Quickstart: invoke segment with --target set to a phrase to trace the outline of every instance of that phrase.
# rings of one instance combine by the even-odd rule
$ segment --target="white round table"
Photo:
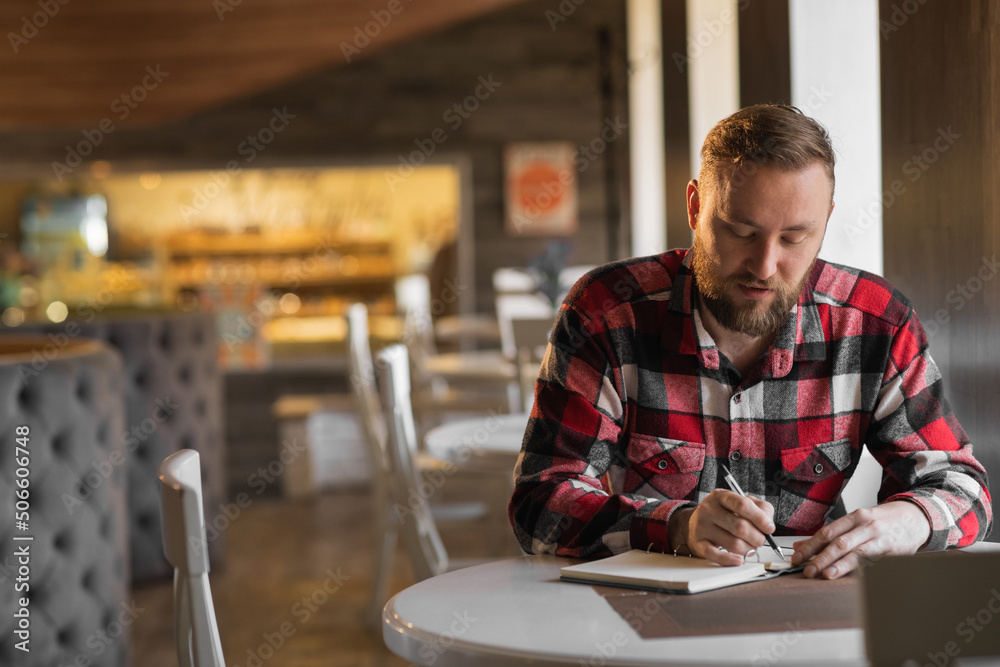
[[[532,556],[494,562],[451,572],[420,582],[391,598],[383,612],[383,637],[388,648],[396,654],[419,665],[497,667],[513,665],[607,665],[630,666],[669,665],[741,665],[768,664],[762,657],[777,654],[776,647],[781,647],[780,665],[865,665],[862,629],[808,631],[799,633],[791,643],[780,633],[767,633],[655,639],[644,639],[590,586],[559,581],[559,567],[574,561],[547,556]]]
[[[512,471],[520,451],[529,416],[526,412],[510,414],[496,414],[447,422],[428,431],[424,437],[427,453],[432,457],[459,465],[491,470]]]

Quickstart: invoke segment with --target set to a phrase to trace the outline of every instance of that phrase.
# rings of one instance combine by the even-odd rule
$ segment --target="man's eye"
[[[729,231],[732,236],[736,238],[747,240],[753,237],[753,233],[748,234],[744,235],[737,233],[734,229],[730,228]]]
[[[784,242],[788,245],[794,246],[799,245],[804,241],[804,237],[798,237],[794,238],[783,238]]]

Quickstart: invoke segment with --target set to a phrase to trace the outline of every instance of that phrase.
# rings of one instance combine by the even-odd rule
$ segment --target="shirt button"
[[[660,460],[657,465],[657,466],[660,470],[664,470],[667,468],[668,464],[666,460]]]
[[[819,474],[823,472],[823,465],[819,463],[815,464],[813,469],[815,474]]]
[[[742,396],[740,395],[742,394],[738,393],[734,396],[734,402],[738,405],[741,401]]]
[[[736,461],[740,460],[742,454],[738,451],[733,451],[730,456],[731,460]]]

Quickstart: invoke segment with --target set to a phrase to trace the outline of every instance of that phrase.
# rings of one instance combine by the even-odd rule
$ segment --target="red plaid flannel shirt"
[[[770,348],[742,378],[706,332],[692,300],[693,282],[684,249],[611,264],[595,270],[578,283],[561,307],[536,384],[534,405],[515,472],[516,485],[507,511],[520,545],[529,553],[551,552],[570,557],[596,557],[651,545],[669,552],[666,526],[673,511],[702,501],[714,488],[726,488],[718,465],[725,462],[745,492],[761,496],[775,507],[776,534],[811,535],[833,518],[840,493],[857,466],[864,443],[884,469],[878,502],[906,499],[922,509],[932,527],[927,549],[968,544],[985,536],[993,520],[985,472],[944,397],[940,373],[929,354],[925,333],[909,302],[882,277],[817,259],[804,291]]]

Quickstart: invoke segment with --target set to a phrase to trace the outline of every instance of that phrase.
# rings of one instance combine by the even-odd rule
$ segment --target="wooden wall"
[[[952,407],[975,445],[976,456],[987,466],[996,499],[1000,486],[1000,317],[1000,205],[1000,5],[993,2],[946,2],[900,3],[893,0],[880,0],[881,54],[885,275],[913,300],[931,340],[931,353],[940,365]],[[994,513],[1000,507],[994,499]]]
[[[765,103],[791,103],[791,75],[789,17],[788,2],[742,2],[738,3],[739,13],[740,106]]]
[[[663,0],[662,5],[662,29],[664,86],[665,185],[667,221],[667,248],[690,247],[694,236],[688,226],[686,207],[686,185],[692,177],[691,170],[689,127],[688,58],[694,52],[688,50],[686,30],[686,0]]]
[[[618,178],[627,178],[628,130],[621,131],[611,143],[602,145],[601,134],[609,124],[628,123],[625,71],[624,0],[576,3],[553,0],[532,0],[361,58],[348,65],[319,72],[263,94],[183,121],[150,129],[119,129],[105,136],[89,158],[116,161],[145,161],[150,167],[169,162],[210,169],[224,168],[231,159],[245,166],[309,162],[382,161],[395,165],[440,128],[448,138],[435,149],[435,159],[461,153],[469,158],[472,171],[472,204],[477,310],[491,310],[490,274],[498,266],[525,265],[530,257],[541,254],[550,238],[511,237],[503,231],[503,147],[510,141],[567,141],[576,146],[593,143],[601,149],[579,174],[580,230],[573,240],[573,263],[600,263],[613,258],[607,239],[605,159],[619,160]],[[83,128],[57,132],[11,132],[0,135],[0,169],[9,173],[13,164],[20,173],[51,173],[50,162],[65,159],[65,146],[80,141]],[[237,147],[268,124],[276,107],[296,116],[250,164]],[[611,100],[602,104],[599,35],[603,28],[610,37]],[[477,91],[481,78],[501,83],[464,118],[445,113]]]

